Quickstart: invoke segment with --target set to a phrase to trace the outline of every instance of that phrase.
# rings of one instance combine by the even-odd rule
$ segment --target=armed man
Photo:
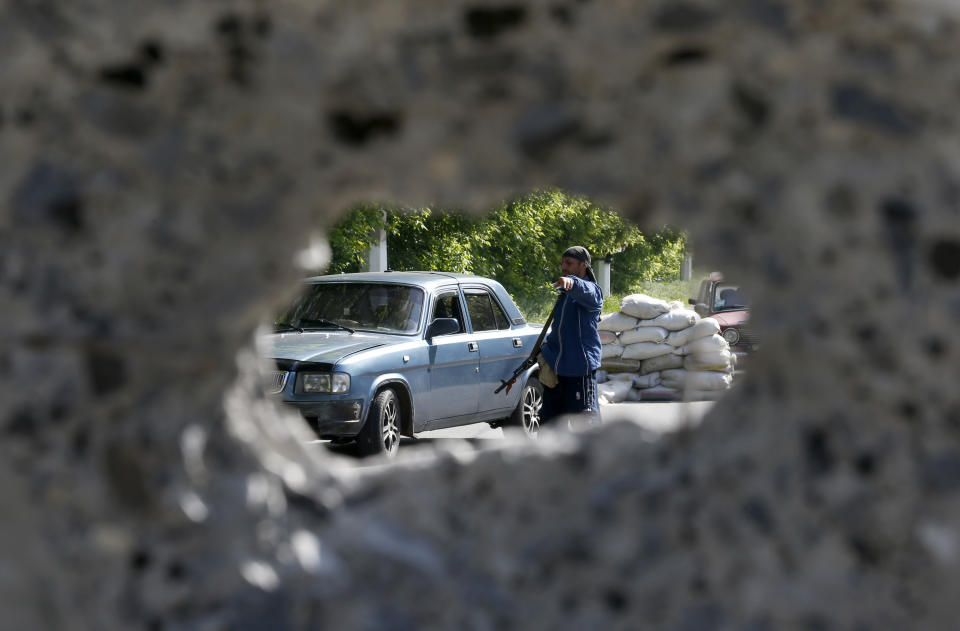
[[[572,246],[563,253],[561,261],[561,275],[553,285],[562,291],[553,311],[551,328],[544,341],[538,361],[540,365],[540,380],[544,387],[544,401],[541,418],[544,423],[555,417],[567,414],[586,414],[590,424],[599,424],[600,418],[598,402],[596,373],[601,361],[601,343],[597,327],[599,322],[604,297],[591,267],[591,256],[583,246]]]

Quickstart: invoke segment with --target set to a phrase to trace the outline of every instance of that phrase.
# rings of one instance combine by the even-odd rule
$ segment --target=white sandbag
[[[701,360],[697,360],[695,356],[685,356],[684,361],[683,368],[689,371],[693,372],[714,371],[732,373],[734,372],[734,368],[728,364],[720,364],[713,362],[705,362]]]
[[[669,307],[666,301],[648,296],[643,294],[634,294],[626,296],[621,299],[621,312],[640,319],[652,319],[662,314],[669,312]]]
[[[687,370],[681,368],[679,369],[671,369],[661,371],[661,385],[677,390],[684,390],[686,383],[688,374]]]
[[[633,388],[629,391],[627,397],[627,401],[636,402],[643,400],[643,390]]]
[[[611,380],[621,380],[630,382],[633,388],[647,388],[659,385],[660,381],[659,373],[652,373],[648,375],[641,375],[638,373],[619,373],[612,376]]]
[[[679,331],[692,326],[700,319],[698,314],[692,310],[680,309],[663,314],[651,320],[639,320],[636,326],[658,326],[671,331]]]
[[[618,311],[613,313],[601,316],[598,326],[598,331],[604,331],[619,332],[635,328],[638,324],[638,319]]]
[[[692,355],[718,351],[725,350],[729,350],[729,344],[721,335],[715,334],[710,336],[694,340],[688,344],[676,350],[678,353],[684,355]]]
[[[601,345],[601,358],[604,359],[621,357],[624,350],[624,346],[618,343]]]
[[[641,361],[639,370],[640,374],[648,374],[670,369],[683,368],[683,357],[674,353],[668,355],[664,355]]]
[[[661,374],[661,384],[667,387],[683,390],[702,390],[706,391],[723,390],[729,388],[732,382],[732,376],[726,372],[708,371],[689,371],[682,369],[665,370]]]
[[[728,389],[732,383],[732,376],[726,372],[710,371],[700,371],[692,372],[688,371],[686,375],[685,384],[685,390],[692,391],[715,391]]]
[[[621,344],[626,345],[642,342],[664,343],[670,333],[665,329],[661,327],[639,327],[620,333],[619,340]]]
[[[668,302],[668,306],[671,311],[681,309],[685,309],[686,305],[680,301],[676,300]]]
[[[643,360],[668,354],[670,354],[675,350],[672,346],[665,344],[660,344],[653,342],[640,342],[623,346],[622,359],[636,359]]]
[[[714,334],[719,334],[720,330],[720,326],[716,319],[708,317],[698,321],[692,326],[682,330],[672,332],[666,337],[666,342],[675,347],[681,347],[703,337],[708,337]]]
[[[633,387],[636,389],[645,389],[655,387],[660,385],[660,372],[654,372],[646,375],[635,374],[632,379]]]
[[[629,381],[631,386],[635,388],[652,388],[660,383],[660,373],[656,372],[645,375],[634,372],[621,372],[611,377],[610,381]]]
[[[599,333],[601,344],[609,344],[618,343],[619,339],[617,334],[611,331],[601,330],[600,329]]]
[[[682,394],[679,390],[665,387],[661,385],[650,388],[641,390],[635,389],[631,391],[637,395],[641,401],[675,401],[680,399]]]
[[[613,358],[602,360],[600,368],[606,372],[611,379],[615,373],[630,372],[639,372],[641,363],[640,360],[626,360],[619,358]]]
[[[732,354],[726,350],[690,355],[685,357],[683,366],[686,370],[695,371],[713,370],[720,371],[733,371]]]
[[[628,380],[611,380],[603,384],[598,385],[597,390],[599,403],[604,404],[623,402],[632,388],[632,383]]]

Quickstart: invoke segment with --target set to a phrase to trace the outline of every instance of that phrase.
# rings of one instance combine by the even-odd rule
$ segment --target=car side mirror
[[[697,303],[694,301],[690,301],[694,306],[694,311],[702,317],[707,317],[709,314],[709,310],[706,304],[702,303]]]
[[[424,336],[428,340],[434,337],[459,333],[460,331],[460,325],[458,320],[454,318],[437,318],[430,323]]]
[[[689,298],[688,300],[688,304],[692,305],[696,305],[697,304],[696,299],[693,298]]]

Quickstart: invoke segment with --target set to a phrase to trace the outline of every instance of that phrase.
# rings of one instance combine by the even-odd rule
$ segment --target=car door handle
[[[470,352],[474,352],[478,351],[479,347],[477,343],[475,342],[469,342],[468,344],[468,348]]]
[[[519,348],[523,346],[523,341],[519,338],[513,338],[513,345],[515,348]]]

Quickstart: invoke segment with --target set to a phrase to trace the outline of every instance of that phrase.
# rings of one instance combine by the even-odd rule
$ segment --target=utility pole
[[[612,255],[607,255],[601,260],[597,261],[596,270],[598,283],[603,292],[604,296],[610,296],[610,283],[611,271]]]
[[[684,257],[681,268],[681,280],[690,280],[692,277],[693,263],[693,257],[692,253],[687,253]]]
[[[381,272],[387,269],[388,265],[387,258],[387,241],[385,227],[381,227],[373,230],[374,243],[372,244],[368,253],[367,262],[368,271],[373,272]],[[385,226],[387,220],[386,211],[382,210],[383,225]]]

